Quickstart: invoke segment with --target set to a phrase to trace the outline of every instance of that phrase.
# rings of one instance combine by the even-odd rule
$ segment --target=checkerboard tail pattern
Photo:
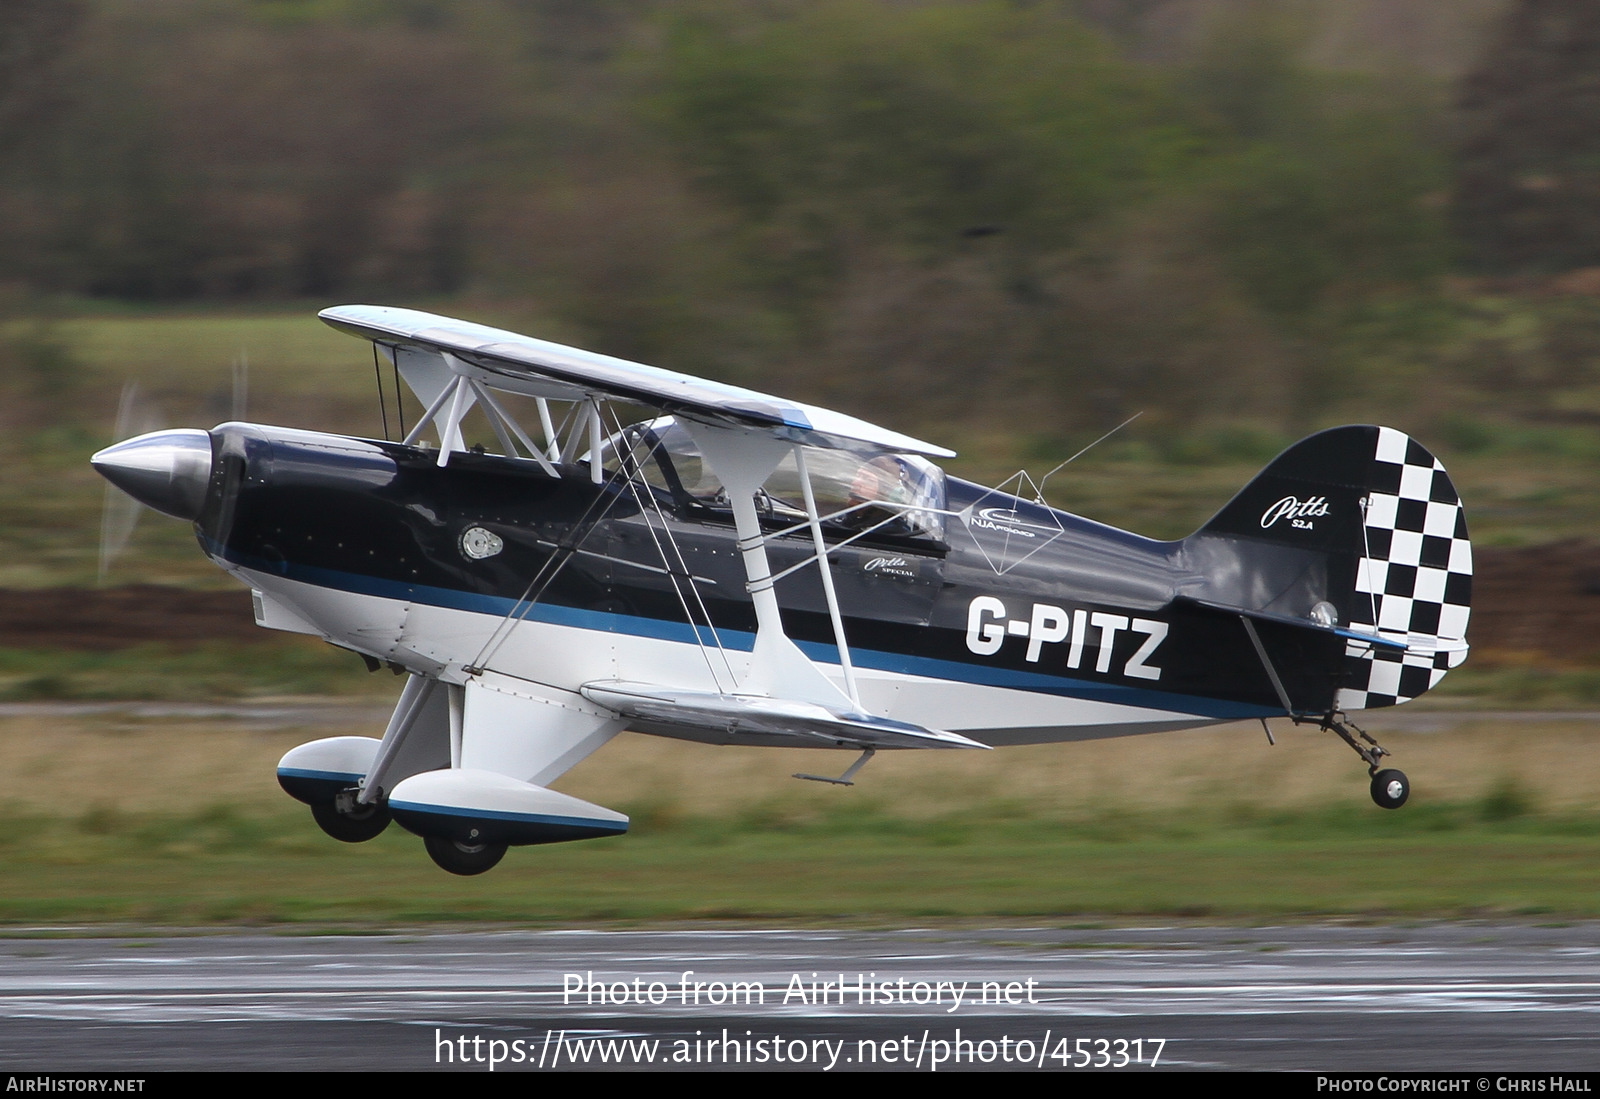
[[[1356,630],[1374,629],[1380,635],[1409,645],[1404,655],[1351,642],[1346,648],[1344,685],[1337,694],[1337,706],[1345,711],[1395,705],[1423,694],[1466,658],[1472,570],[1471,549],[1461,502],[1441,463],[1421,445],[1396,429],[1379,428],[1364,501],[1364,542],[1348,624]]]

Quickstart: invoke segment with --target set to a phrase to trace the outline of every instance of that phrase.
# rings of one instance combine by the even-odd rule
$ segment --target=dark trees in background
[[[1443,80],[1318,61],[1302,13],[1390,9],[1389,0],[1050,0],[693,0],[0,0],[0,287],[143,301],[377,298],[402,300],[463,292],[517,302],[531,328],[560,340],[870,412],[909,399],[929,418],[983,419],[1042,434],[1103,428],[1142,408],[1141,431],[1239,417],[1273,425],[1329,415],[1330,401],[1387,370],[1368,351],[1421,316],[1453,249],[1444,227]],[[1510,0],[1395,0],[1395,9],[1486,4]]]
[[[1460,151],[1454,215],[1457,230],[1475,267],[1489,273],[1547,273],[1600,264],[1600,4],[1592,0],[1518,0],[1478,66],[1464,79],[1460,101],[1466,132]]]
[[[81,0],[7,0],[0,4],[0,152],[11,148],[22,132],[40,123],[61,100],[60,90],[53,78],[53,69],[83,21],[85,8]]]
[[[788,353],[827,400],[889,401],[910,392],[955,420],[985,399],[1008,421],[1086,430],[1146,409],[1148,422],[1180,423],[1215,415],[1297,420],[1323,413],[1330,379],[1349,374],[1330,352],[1340,326],[1375,301],[1404,302],[1429,291],[1449,255],[1438,198],[1448,174],[1425,121],[1426,101],[1380,80],[1307,68],[1295,25],[1266,0],[1218,19],[1181,65],[1135,65],[1095,30],[1053,5],[817,3],[772,16],[721,6],[668,20],[657,62],[658,107],[688,177],[732,217],[740,273],[793,332]]]
[[[58,0],[3,0],[0,4],[0,176],[0,278],[41,290],[128,299],[159,300],[453,291],[463,281],[462,207],[495,106],[496,80],[462,35],[381,10],[367,22],[290,16],[271,6],[148,5],[115,0],[84,6]]]

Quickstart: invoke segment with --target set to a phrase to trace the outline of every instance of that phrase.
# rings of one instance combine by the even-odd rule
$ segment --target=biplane
[[[513,847],[624,833],[626,816],[550,788],[556,779],[623,730],[709,743],[845,749],[856,755],[843,772],[796,777],[849,785],[879,750],[970,750],[1157,732],[1284,717],[1340,736],[1366,763],[1377,805],[1402,806],[1410,784],[1349,713],[1406,702],[1429,689],[1466,657],[1472,557],[1461,502],[1442,465],[1418,443],[1391,427],[1347,426],[1319,432],[1288,448],[1192,536],[1152,541],[1049,507],[1025,476],[994,489],[948,476],[937,462],[953,452],[838,412],[440,316],[398,308],[344,305],[319,314],[328,325],[365,340],[426,411],[395,440],[357,438],[242,422],[145,434],[95,454],[94,468],[145,505],[192,523],[205,554],[252,589],[259,625],[317,636],[407,677],[382,737],[339,736],[300,745],[281,759],[278,781],[337,840],[370,840],[393,820],[422,837],[433,861],[453,874],[483,873]]]

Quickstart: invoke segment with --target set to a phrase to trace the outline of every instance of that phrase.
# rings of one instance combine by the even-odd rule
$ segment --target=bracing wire
[[[656,533],[640,495],[639,482],[642,478],[642,460],[636,456],[637,442],[629,446],[627,458],[633,460],[633,469],[629,473],[628,482],[653,541],[708,667],[713,682],[720,692],[723,688],[711,661],[709,652],[700,636],[700,627],[688,605],[679,586],[679,580]],[[686,578],[691,592],[715,644],[732,686],[736,686],[737,679],[719,633],[710,615],[680,547],[672,535],[670,525],[653,492],[646,492],[667,540],[678,562],[679,571]],[[613,407],[610,412],[619,438],[622,433],[622,427]],[[659,438],[644,457],[652,458],[663,443]]]
[[[397,346],[394,351],[392,364],[394,381],[394,386],[396,393],[397,419],[400,434],[403,439],[407,433],[404,419],[403,400],[403,392],[398,371],[398,365],[399,351]]]
[[[620,492],[608,492],[615,477],[606,482],[574,524],[572,529],[582,531],[565,546],[558,544],[538,570],[512,608],[496,627],[468,668],[481,670],[503,644],[517,624],[524,620],[565,565],[604,519],[621,495]],[[590,518],[596,507],[600,507],[600,513]]]
[[[372,347],[373,361],[378,393],[380,410],[382,418],[384,437],[387,442],[390,438],[385,395],[381,374],[377,341],[372,341]]]

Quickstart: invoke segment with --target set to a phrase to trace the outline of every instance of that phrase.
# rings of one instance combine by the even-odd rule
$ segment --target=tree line
[[[1548,374],[1552,355],[1593,362],[1587,305],[1538,306],[1534,343],[1510,341],[1448,291],[1451,277],[1538,277],[1600,264],[1600,118],[1587,77],[1600,63],[1600,12],[1581,0],[1492,0],[1498,17],[1458,74],[1316,57],[1319,4],[1249,0],[1220,4],[901,0],[707,0],[669,4],[576,0],[13,0],[0,9],[0,277],[15,294],[168,302],[486,297],[517,301],[540,330],[611,352],[866,407],[911,401],[924,419],[986,415],[1048,436],[1146,409],[1158,427],[1229,415],[1278,426],[1310,423],[1349,392],[1379,392],[1397,376],[1433,370],[1502,392]],[[1176,12],[1191,30],[1174,44],[1151,34]]]

